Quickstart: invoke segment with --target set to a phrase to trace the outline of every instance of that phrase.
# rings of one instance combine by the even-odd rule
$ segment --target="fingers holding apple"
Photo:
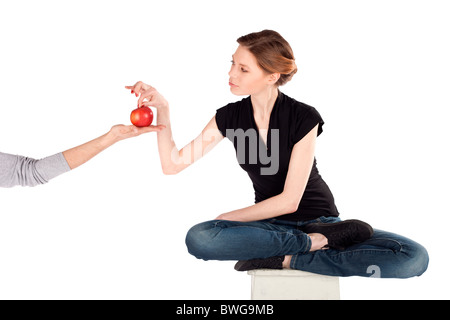
[[[136,96],[136,97],[143,92],[144,92],[150,89],[152,87],[146,84],[141,81],[138,81],[137,83],[132,86],[125,86],[125,88],[131,90],[131,94],[135,94]]]
[[[151,106],[157,109],[168,107],[168,102],[155,88],[140,81],[138,81],[135,85],[131,86],[125,86],[125,88],[131,90],[131,93],[136,95],[138,98],[137,106]]]

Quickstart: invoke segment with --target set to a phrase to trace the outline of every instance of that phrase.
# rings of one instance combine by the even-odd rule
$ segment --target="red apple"
[[[145,127],[150,126],[153,120],[153,113],[151,109],[148,107],[144,106],[136,109],[131,112],[130,119],[133,125],[137,127]]]

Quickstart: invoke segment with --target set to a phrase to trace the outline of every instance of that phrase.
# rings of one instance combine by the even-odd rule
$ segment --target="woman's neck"
[[[263,119],[269,118],[272,110],[274,106],[276,100],[278,96],[278,87],[273,86],[256,94],[251,95],[251,100],[253,107],[255,119],[257,117]]]

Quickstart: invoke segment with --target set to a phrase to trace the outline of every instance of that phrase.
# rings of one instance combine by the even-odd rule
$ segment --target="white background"
[[[199,133],[220,106],[238,99],[229,92],[227,74],[238,36],[268,28],[277,30],[291,43],[300,72],[281,91],[318,109],[326,123],[317,145],[318,169],[333,191],[342,218],[356,218],[370,222],[375,227],[411,237],[429,250],[430,267],[422,277],[404,280],[341,278],[342,299],[449,299],[448,261],[449,191],[448,118],[450,78],[449,11],[447,1],[281,1],[45,1],[2,1],[0,7],[0,151],[40,158],[62,151],[102,135],[115,123],[129,124],[129,114],[136,104],[136,98],[123,88],[140,80],[156,87],[170,101],[174,139],[181,148]],[[83,166],[36,188],[0,189],[0,299],[249,299],[251,277],[233,270],[234,262],[205,262],[188,255],[184,242],[186,231],[196,223],[214,218],[221,213],[253,204],[254,196],[250,180],[237,164],[231,143],[225,140],[203,159],[179,175],[166,177],[161,173],[155,134],[119,142]]]

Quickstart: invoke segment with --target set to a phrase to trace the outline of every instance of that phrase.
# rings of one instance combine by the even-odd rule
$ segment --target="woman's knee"
[[[401,244],[401,249],[395,253],[396,260],[389,266],[392,274],[388,277],[399,278],[409,278],[417,276],[421,276],[428,268],[429,258],[427,250],[421,245],[413,241],[408,239],[408,241]]]
[[[214,221],[208,221],[196,225],[191,228],[187,233],[185,241],[188,251],[192,255],[200,259],[210,260],[212,254],[215,250],[215,243],[214,239],[218,232],[217,228],[215,226]]]
[[[370,246],[364,249],[375,249],[380,258],[386,257],[378,264],[373,264],[380,267],[381,277],[392,278],[409,278],[422,275],[427,270],[428,266],[429,258],[427,250],[420,244],[412,240],[402,236],[380,230],[376,230],[373,238],[365,243]]]
[[[427,270],[429,261],[429,256],[427,250],[421,245],[417,243],[413,242],[408,245],[408,249],[403,252],[406,258],[402,266],[401,265],[402,273],[402,277],[407,278],[416,276],[420,276]]]

